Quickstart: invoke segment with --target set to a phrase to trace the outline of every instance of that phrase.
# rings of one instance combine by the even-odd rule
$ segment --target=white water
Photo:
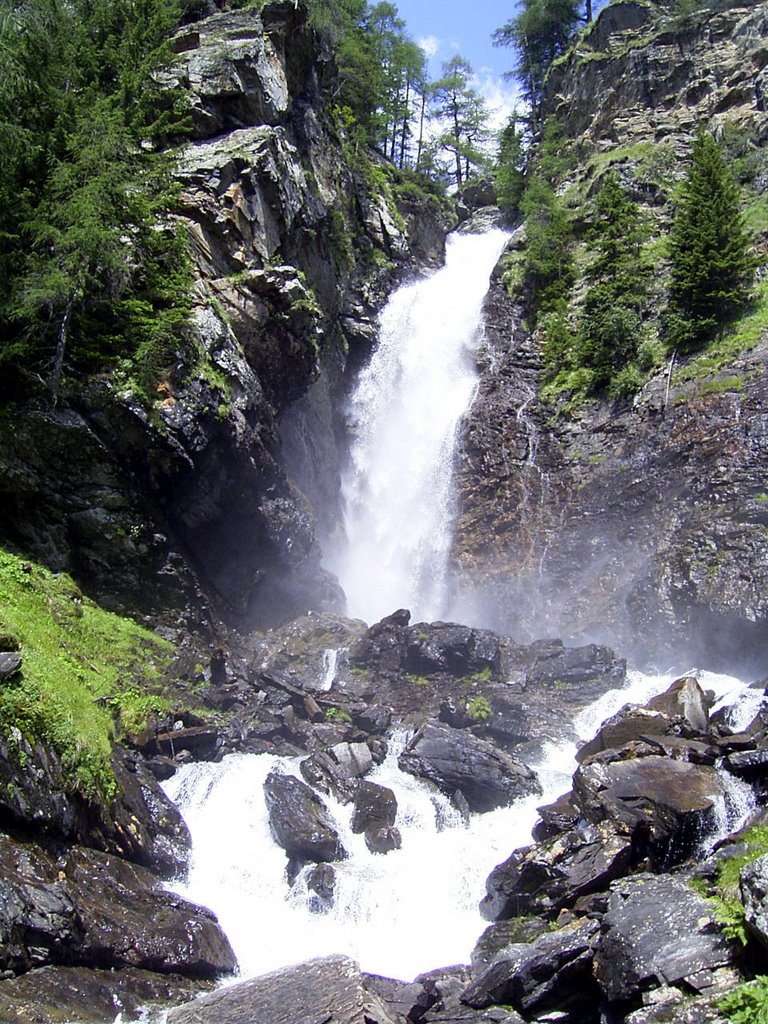
[[[327,554],[328,567],[336,574],[346,594],[348,614],[373,622],[401,607],[409,607],[415,619],[431,621],[446,615],[449,593],[447,573],[454,518],[453,460],[457,426],[472,401],[479,377],[473,356],[480,341],[481,308],[491,273],[508,236],[498,229],[480,235],[456,234],[448,238],[445,266],[427,279],[400,288],[393,294],[381,316],[379,343],[350,400],[348,413],[352,439],[349,465],[341,483],[346,541]]]
[[[368,777],[395,790],[398,801],[397,825],[403,836],[403,849],[382,856],[369,853],[361,835],[353,835],[349,827],[351,807],[327,800],[350,858],[334,865],[337,875],[335,904],[328,914],[312,914],[301,878],[291,891],[285,879],[286,854],[272,841],[263,794],[263,781],[274,766],[298,775],[298,760],[261,755],[230,755],[220,764],[200,763],[183,767],[164,786],[183,812],[193,836],[193,859],[188,883],[178,891],[215,911],[236,952],[243,978],[338,951],[355,957],[365,970],[406,980],[423,971],[467,960],[485,925],[478,911],[488,873],[515,849],[529,842],[538,807],[568,790],[575,763],[576,742],[546,745],[537,769],[544,793],[503,809],[471,817],[469,829],[463,826],[449,802],[397,768],[396,760],[405,738],[403,734],[392,739],[388,759]],[[624,688],[610,691],[576,717],[576,736],[590,739],[603,720],[626,703],[643,703],[668,687],[674,676],[647,676],[632,671]],[[736,783],[721,808],[720,834],[730,832],[750,809]],[[705,672],[700,674],[701,685],[732,701],[748,690],[736,678]]]

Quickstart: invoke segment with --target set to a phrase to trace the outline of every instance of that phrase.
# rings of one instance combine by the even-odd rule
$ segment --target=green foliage
[[[731,1024],[768,1024],[768,976],[759,976],[752,981],[741,985],[718,1001],[718,1010],[723,1013]]]
[[[159,73],[172,57],[168,38],[183,14],[179,0],[137,0],[128,6],[116,0],[75,0],[65,5],[52,0],[31,0],[20,6],[1,0],[0,5],[0,137],[8,142],[0,157],[0,264],[6,286],[0,299],[0,366],[19,377],[43,379],[55,397],[63,371],[69,368],[86,371],[176,333],[184,315],[169,311],[180,290],[167,285],[168,268],[176,265],[177,247],[174,231],[157,231],[158,219],[173,201],[169,161],[157,148],[184,130],[186,117],[180,91],[161,87]]]
[[[469,716],[474,720],[478,722],[483,722],[490,718],[491,712],[490,702],[484,696],[478,695],[470,698],[466,704],[466,710]]]
[[[13,637],[23,657],[23,672],[0,688],[0,727],[11,735],[15,727],[24,737],[43,739],[59,752],[69,786],[86,794],[111,793],[115,784],[110,765],[111,742],[115,732],[115,710],[135,725],[144,700],[146,707],[160,707],[160,698],[152,697],[147,690],[157,684],[172,655],[171,645],[129,620],[102,610],[85,598],[67,575],[52,573],[0,549],[0,634]]]
[[[546,72],[553,61],[566,51],[579,20],[579,5],[577,0],[522,0],[515,17],[494,32],[493,40],[496,45],[514,47],[517,59],[514,75],[522,85],[525,97],[531,106],[533,127],[536,127],[538,111]]]
[[[325,709],[325,716],[329,721],[341,723],[348,723],[352,721],[350,714],[346,709],[330,706]]]
[[[525,186],[525,155],[522,132],[519,127],[517,115],[513,113],[500,133],[496,164],[494,174],[498,205],[507,214],[518,210]]]
[[[540,174],[534,173],[529,178],[521,203],[521,210],[526,219],[526,245],[523,269],[524,288],[528,305],[534,316],[551,311],[567,296],[575,281],[575,267],[571,245],[573,236],[572,223],[562,200],[556,193],[552,185]]]
[[[435,151],[447,154],[451,162],[444,168],[448,179],[459,186],[470,177],[474,171],[486,169],[490,164],[482,148],[488,137],[487,123],[488,111],[485,102],[470,84],[473,74],[472,66],[463,57],[456,55],[442,65],[442,77],[432,85],[433,112],[444,127],[434,144]]]
[[[745,307],[756,265],[740,206],[740,192],[718,146],[710,134],[701,131],[694,140],[690,170],[680,192],[670,239],[671,268],[669,313],[667,319],[667,330],[671,343],[681,349],[692,349],[709,341]]]
[[[740,892],[740,878],[742,869],[748,864],[768,853],[768,826],[752,826],[744,831],[739,837],[741,852],[735,856],[721,858],[718,865],[713,888],[708,890],[705,884],[701,886],[702,894],[711,899],[714,905],[716,919],[723,927],[724,933],[731,939],[743,945],[747,944],[748,934]]]

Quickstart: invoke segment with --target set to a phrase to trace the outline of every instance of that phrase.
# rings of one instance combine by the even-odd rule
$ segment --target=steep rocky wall
[[[674,660],[691,660],[734,671],[764,673],[768,656],[768,521],[765,468],[768,451],[768,339],[764,338],[726,367],[692,379],[663,365],[634,399],[591,401],[570,411],[540,402],[539,341],[524,326],[521,313],[498,280],[488,300],[484,378],[465,429],[460,482],[462,508],[455,556],[472,594],[466,613],[517,636],[551,635],[606,640],[638,661],[665,667]],[[698,124],[719,132],[726,116],[760,137],[767,125],[763,102],[767,5],[713,4],[680,35],[672,34],[649,5],[628,1],[606,7],[587,37],[549,76],[544,112],[556,114],[581,158],[570,180],[586,192],[609,161],[654,221],[669,218],[669,189],[647,192],[643,161],[663,144],[672,153],[671,179],[683,172],[674,154],[683,154]]]
[[[339,457],[336,437],[339,397],[348,363],[370,344],[376,310],[391,283],[409,267],[441,259],[446,215],[437,202],[396,207],[385,172],[373,154],[354,150],[324,104],[336,71],[306,21],[303,4],[273,2],[258,11],[221,12],[185,28],[177,38],[178,65],[171,76],[189,91],[194,136],[177,161],[181,195],[178,219],[189,230],[195,266],[194,344],[178,355],[150,408],[109,379],[71,388],[53,409],[35,402],[14,409],[0,424],[0,538],[56,569],[71,570],[88,592],[106,605],[204,626],[217,616],[243,627],[279,621],[310,608],[334,607],[341,598],[336,584],[320,568],[313,509],[285,468],[299,476],[333,520]],[[320,377],[323,399],[306,399],[290,413],[284,455],[279,423]]]

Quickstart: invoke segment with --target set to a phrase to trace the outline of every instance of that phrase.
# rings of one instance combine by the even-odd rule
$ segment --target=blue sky
[[[516,99],[516,83],[503,81],[502,75],[513,66],[513,53],[510,49],[494,47],[491,42],[491,34],[514,15],[516,7],[515,0],[416,0],[394,0],[400,17],[405,21],[409,35],[423,46],[431,56],[430,69],[433,79],[439,76],[441,63],[457,53],[469,60],[478,78],[474,84],[495,111],[494,127],[500,127],[514,106]]]

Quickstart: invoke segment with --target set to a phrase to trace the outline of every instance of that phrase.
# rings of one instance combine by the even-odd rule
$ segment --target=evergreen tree
[[[526,219],[526,242],[524,266],[524,283],[529,307],[536,316],[551,310],[567,296],[575,281],[574,258],[571,250],[572,234],[572,224],[562,201],[548,181],[538,173],[532,173],[529,178],[521,203],[521,210]]]
[[[493,39],[495,45],[513,47],[517,53],[517,64],[513,73],[523,87],[525,97],[530,106],[531,126],[535,132],[538,126],[541,97],[546,73],[552,61],[565,52],[579,21],[579,0],[523,0],[516,16],[494,32]]]
[[[645,294],[645,284],[641,250],[646,234],[638,206],[626,194],[614,171],[606,175],[595,202],[595,218],[590,240],[594,256],[586,274],[594,283],[585,296],[578,345],[578,363],[593,370],[593,387],[611,386],[617,377],[636,359],[642,330],[642,305]]]
[[[439,149],[449,154],[453,168],[450,175],[455,184],[460,185],[470,177],[474,168],[486,168],[488,161],[482,147],[488,138],[487,124],[488,112],[485,102],[470,84],[473,72],[470,62],[457,55],[442,65],[442,78],[433,84],[434,114],[445,126],[436,143]]]
[[[705,343],[745,305],[753,279],[756,263],[740,206],[740,192],[717,144],[710,134],[701,131],[694,140],[690,170],[681,188],[670,237],[671,277],[668,331],[673,344],[684,347]]]
[[[499,135],[499,140],[496,165],[494,173],[498,205],[504,212],[511,213],[518,210],[524,189],[525,179],[525,152],[517,114],[513,113]]]

